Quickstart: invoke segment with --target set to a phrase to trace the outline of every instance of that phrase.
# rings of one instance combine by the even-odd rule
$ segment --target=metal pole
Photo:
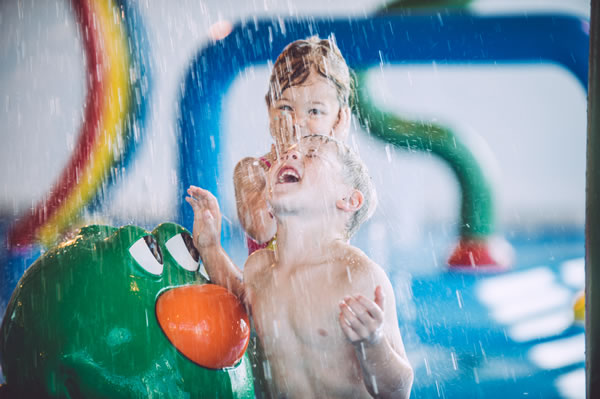
[[[593,290],[598,290],[600,271],[600,100],[598,96],[600,92],[600,59],[600,7],[598,0],[591,0],[589,73],[588,82],[588,117],[586,195],[586,290],[585,294],[586,304],[586,388],[587,398],[600,398],[600,367],[598,361],[599,354],[597,342],[600,334],[600,304],[597,296],[593,296]]]

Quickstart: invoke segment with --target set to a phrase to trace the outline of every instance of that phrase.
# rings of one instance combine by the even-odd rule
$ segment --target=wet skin
[[[6,311],[0,333],[0,357],[7,384],[0,393],[8,393],[12,397],[59,397],[112,398],[151,397],[254,398],[250,364],[246,355],[240,358],[245,346],[230,367],[208,368],[195,363],[174,346],[161,327],[161,322],[155,311],[159,297],[166,292],[176,292],[177,287],[194,285],[208,287],[206,279],[199,273],[187,230],[173,223],[163,223],[150,232],[134,225],[117,228],[105,226],[90,226],[83,228],[78,236],[49,250],[28,269],[17,286]],[[189,308],[192,304],[184,302],[183,307]]]

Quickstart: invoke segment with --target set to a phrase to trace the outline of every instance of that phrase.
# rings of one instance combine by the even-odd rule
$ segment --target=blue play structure
[[[416,373],[412,397],[456,398],[461,397],[502,398],[525,397],[543,398],[578,397],[571,387],[580,385],[583,393],[583,328],[564,317],[571,311],[570,301],[555,299],[574,296],[578,290],[565,279],[565,270],[583,270],[584,242],[583,231],[555,230],[532,236],[512,235],[509,239],[516,252],[516,264],[510,272],[493,275],[450,273],[433,264],[430,251],[407,253],[395,248],[386,263],[398,297],[398,313],[405,344]],[[183,93],[179,104],[180,198],[191,183],[219,194],[219,186],[232,178],[222,174],[224,97],[237,74],[248,67],[273,61],[288,42],[313,35],[324,37],[333,34],[350,67],[359,70],[383,63],[390,64],[521,64],[551,63],[565,67],[587,89],[589,35],[586,22],[574,17],[550,15],[519,17],[480,17],[468,14],[380,17],[365,19],[327,19],[250,21],[236,27],[229,36],[201,50],[193,60],[185,78]],[[242,236],[225,223],[223,234],[224,247],[230,251],[243,245]],[[403,264],[413,262],[432,272],[419,276],[410,276],[397,265],[400,258]],[[191,230],[193,217],[189,206],[181,200],[178,221]],[[360,247],[366,243],[360,234],[354,243]],[[535,324],[555,326],[536,331]],[[531,282],[530,286],[520,287],[519,283]],[[531,287],[543,287],[538,293]],[[562,357],[563,361],[551,361]]]
[[[587,88],[589,34],[585,30],[584,21],[573,17],[557,16],[497,17],[476,17],[468,14],[445,16],[378,17],[365,19],[321,20],[300,21],[296,19],[250,22],[237,26],[229,36],[203,49],[194,59],[185,77],[183,94],[180,103],[180,194],[191,184],[199,185],[215,193],[220,177],[219,156],[223,139],[222,118],[223,98],[237,74],[244,68],[273,61],[290,41],[314,35],[325,37],[334,33],[338,45],[350,67],[356,70],[364,69],[381,63],[402,64],[428,63],[449,64],[515,63],[552,63],[561,65],[571,71],[583,86]],[[190,223],[193,212],[185,206],[180,206],[180,221]]]

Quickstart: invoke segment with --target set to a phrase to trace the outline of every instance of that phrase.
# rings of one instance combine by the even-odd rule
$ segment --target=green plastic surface
[[[7,381],[4,391],[15,397],[151,398],[156,397],[183,398],[254,398],[250,363],[246,354],[234,368],[216,370],[206,369],[190,361],[173,346],[162,331],[155,315],[155,302],[160,293],[173,287],[191,284],[204,284],[208,281],[197,271],[185,270],[177,260],[182,255],[172,254],[165,244],[172,238],[189,232],[177,224],[163,223],[151,233],[135,225],[118,228],[94,225],[83,228],[78,236],[49,250],[30,266],[20,281],[7,308],[1,329],[0,345],[2,368]],[[143,267],[144,260],[130,252],[132,245],[138,243],[138,250],[146,245],[151,258],[151,251],[144,238],[151,235],[160,249],[163,268],[161,274],[152,274]]]

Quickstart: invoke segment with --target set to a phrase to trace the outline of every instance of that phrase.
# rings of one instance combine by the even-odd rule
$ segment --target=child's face
[[[313,71],[302,85],[292,86],[284,90],[279,98],[274,101],[269,108],[270,130],[280,154],[303,137],[315,134],[334,137],[343,141],[347,137],[348,123],[339,119],[349,118],[349,111],[346,106],[342,111],[339,103],[336,90],[332,83],[324,77]],[[348,112],[344,114],[339,111]]]
[[[278,162],[270,169],[269,178],[269,184],[270,190],[269,201],[275,212],[282,211],[293,211],[313,209],[320,211],[334,207],[337,200],[345,195],[350,189],[342,177],[342,166],[337,153],[337,145],[333,142],[325,142],[324,138],[312,137],[306,137],[283,154]]]

